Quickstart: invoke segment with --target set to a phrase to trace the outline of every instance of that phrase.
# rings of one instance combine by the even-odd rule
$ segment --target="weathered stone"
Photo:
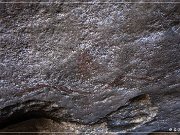
[[[42,117],[62,122],[78,123],[87,127],[92,127],[98,123],[106,123],[103,131],[116,132],[144,132],[167,131],[171,128],[180,128],[180,97],[180,36],[180,4],[174,3],[99,3],[96,1],[89,3],[73,3],[61,1],[54,1],[51,3],[5,3],[1,0],[0,7],[0,127],[3,128],[13,123],[31,118]]]
[[[27,132],[32,134],[37,135],[39,132],[39,135],[44,134],[49,134],[56,135],[57,133],[60,134],[79,134],[83,132],[84,133],[88,134],[89,132],[93,133],[97,133],[97,132],[101,135],[102,133],[102,135],[106,132],[109,134],[107,135],[111,135],[114,133],[108,133],[107,130],[108,130],[106,124],[104,123],[92,125],[82,125],[77,123],[63,122],[59,122],[61,123],[48,119],[39,118],[37,119],[33,119],[24,121],[17,124],[11,125],[7,127],[0,131],[6,133],[7,131],[10,132],[16,132],[18,135],[18,132],[27,134]]]

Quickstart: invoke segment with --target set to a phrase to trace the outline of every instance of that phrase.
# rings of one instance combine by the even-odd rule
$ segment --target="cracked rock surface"
[[[64,127],[72,127],[75,125],[77,132],[93,131],[100,132],[144,132],[169,131],[169,128],[180,128],[180,4],[176,3],[111,3],[99,3],[96,1],[90,1],[93,3],[69,3],[65,1],[58,1],[58,3],[5,3],[1,0],[0,7],[0,128],[4,128],[9,125],[26,119],[40,117],[51,119],[65,124],[66,126],[61,125],[64,131],[68,130]],[[19,0],[14,0],[10,2],[19,2]]]

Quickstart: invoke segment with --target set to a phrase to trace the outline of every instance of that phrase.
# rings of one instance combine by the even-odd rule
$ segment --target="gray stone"
[[[0,127],[3,128],[10,124],[29,119],[38,117],[49,118],[61,122],[69,122],[92,126],[92,127],[98,123],[106,123],[104,129],[108,128],[108,132],[144,132],[167,131],[171,128],[180,128],[180,52],[180,4],[176,3],[99,3],[96,1],[89,3],[73,3],[61,1],[52,1],[52,3],[5,3],[1,0],[0,7]]]

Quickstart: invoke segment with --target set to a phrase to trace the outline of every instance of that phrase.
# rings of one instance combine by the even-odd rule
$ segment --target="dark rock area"
[[[160,131],[167,132],[172,128],[180,129],[180,2],[171,0],[171,2],[161,3],[143,3],[131,1],[131,3],[115,3],[115,1],[102,1],[94,0],[89,2],[81,1],[59,1],[51,0],[48,4],[45,0],[40,1],[4,0],[0,0],[0,109],[0,125],[1,131],[13,131],[6,127],[24,121],[31,123],[37,119],[40,119],[40,123],[49,123],[49,131],[47,125],[38,129],[38,131],[66,132],[70,131],[75,133],[88,132],[100,133],[107,132],[135,132],[146,132],[146,134]]]

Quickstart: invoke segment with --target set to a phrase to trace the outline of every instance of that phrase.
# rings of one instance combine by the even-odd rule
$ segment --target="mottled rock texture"
[[[18,3],[5,3],[1,0],[0,7],[0,127],[3,128],[13,123],[27,119],[39,117],[48,118],[59,122],[74,123],[91,129],[96,125],[104,123],[100,131],[117,132],[144,132],[167,131],[171,128],[180,128],[180,3],[114,3],[111,1],[104,3],[98,3],[101,1],[92,1],[89,3],[72,3],[65,1],[51,1],[51,3],[21,3],[17,0],[9,1]],[[78,128],[80,132],[85,130]]]

